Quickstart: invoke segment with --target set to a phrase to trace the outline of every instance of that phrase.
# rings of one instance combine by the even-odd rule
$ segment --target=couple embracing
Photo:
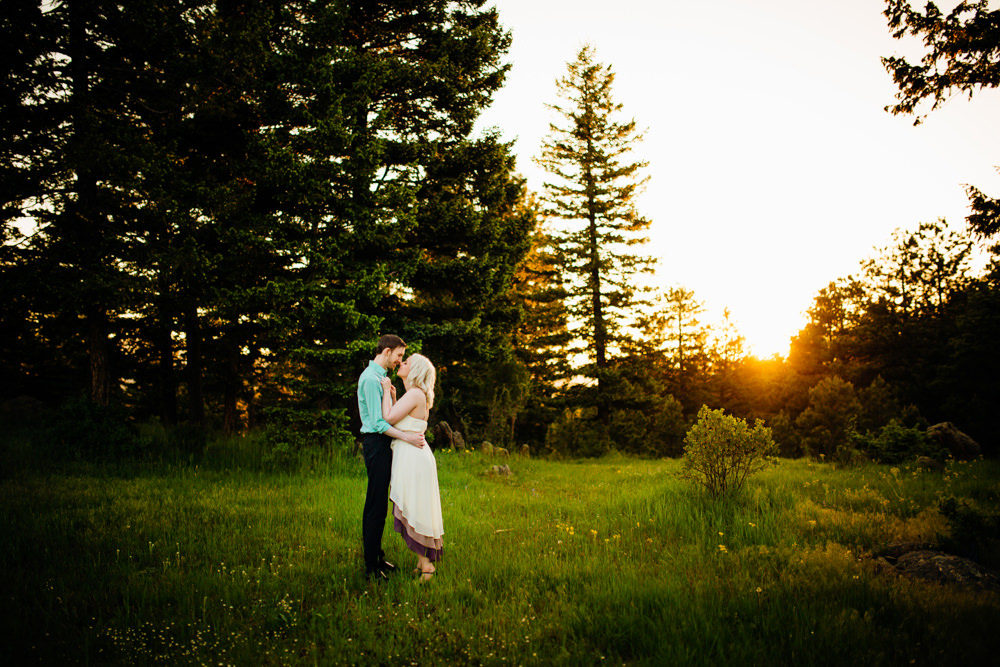
[[[433,404],[436,372],[430,361],[422,355],[414,354],[404,360],[406,345],[397,335],[385,335],[380,338],[375,356],[361,375],[358,384],[358,400],[364,456],[368,479],[362,526],[366,577],[370,580],[383,580],[397,568],[385,560],[381,540],[388,507],[387,497],[393,501],[394,529],[401,535],[407,546],[418,558],[416,572],[422,581],[430,581],[435,571],[435,564],[443,553],[443,524],[435,458],[424,437],[430,410]],[[387,375],[390,368],[397,369],[397,376],[402,379],[406,392],[396,401],[396,389]]]

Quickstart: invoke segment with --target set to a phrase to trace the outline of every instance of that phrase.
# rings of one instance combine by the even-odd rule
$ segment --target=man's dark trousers
[[[381,543],[388,507],[388,495],[391,473],[392,459],[391,438],[382,433],[362,434],[363,450],[368,477],[366,497],[363,513],[363,544],[366,571],[370,573],[378,571],[384,559]]]

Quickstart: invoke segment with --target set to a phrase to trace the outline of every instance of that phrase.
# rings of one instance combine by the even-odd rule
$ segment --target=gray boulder
[[[932,471],[941,472],[945,470],[944,464],[932,458],[925,456],[919,456],[915,461],[915,465],[919,468]]]
[[[445,421],[440,421],[432,428],[432,433],[434,437],[434,449],[450,449],[454,448],[454,433],[449,424]]]
[[[893,564],[897,562],[899,558],[905,554],[916,551],[927,551],[934,550],[934,545],[926,542],[896,542],[885,545],[873,554],[873,557],[884,559]]]
[[[957,428],[950,422],[943,422],[927,428],[927,434],[933,442],[948,450],[955,459],[964,460],[975,458],[981,454],[981,446],[969,436]]]
[[[970,559],[935,551],[923,550],[907,552],[896,560],[896,568],[905,576],[946,584],[951,584],[967,588],[996,591],[1000,589],[1000,581],[995,574]]]

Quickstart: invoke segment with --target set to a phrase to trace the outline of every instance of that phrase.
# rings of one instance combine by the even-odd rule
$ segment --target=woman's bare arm
[[[397,415],[400,409],[396,407],[406,398],[406,393],[400,401],[393,401],[395,391],[390,391],[392,381],[384,377],[382,381],[383,389],[383,396],[382,407],[383,419],[391,425],[399,421],[408,414],[409,410]],[[401,430],[392,426],[384,432],[388,437],[399,439],[419,448],[426,446],[425,434]],[[411,397],[411,402],[415,399]]]

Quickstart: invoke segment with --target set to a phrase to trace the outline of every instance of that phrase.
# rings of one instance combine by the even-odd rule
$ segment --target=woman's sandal
[[[433,577],[436,571],[436,570],[425,571],[421,570],[421,572],[419,580],[421,583],[425,582],[429,582]]]

